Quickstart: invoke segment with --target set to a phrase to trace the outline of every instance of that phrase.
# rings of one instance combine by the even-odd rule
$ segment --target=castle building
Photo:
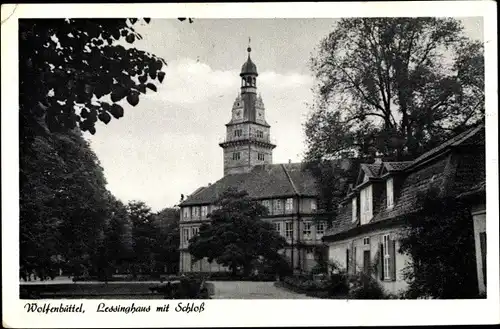
[[[223,192],[230,188],[246,191],[250,197],[262,203],[268,210],[268,216],[262,219],[272,223],[274,227],[287,241],[289,245],[283,252],[294,269],[309,270],[316,264],[314,255],[315,247],[322,245],[321,239],[326,228],[326,224],[312,220],[317,210],[316,199],[317,195],[316,184],[310,172],[304,170],[302,163],[273,164],[272,152],[276,145],[271,138],[271,128],[265,118],[265,108],[261,96],[257,94],[258,71],[250,56],[252,48],[248,47],[248,58],[241,68],[241,82],[240,91],[232,106],[231,119],[226,125],[226,136],[219,146],[223,149],[224,163],[223,177],[211,185],[198,188],[180,204],[180,272],[208,272],[225,271],[226,269],[214,261],[210,263],[205,259],[194,262],[187,250],[190,238],[197,234],[200,225],[207,220],[207,216],[214,208],[214,204]]]

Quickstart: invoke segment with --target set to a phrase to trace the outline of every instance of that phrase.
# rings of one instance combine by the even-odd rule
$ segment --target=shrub
[[[350,276],[349,281],[349,287],[350,285],[349,293],[349,297],[353,299],[386,299],[387,296],[383,288],[379,282],[374,278],[370,275],[362,272],[357,274]]]

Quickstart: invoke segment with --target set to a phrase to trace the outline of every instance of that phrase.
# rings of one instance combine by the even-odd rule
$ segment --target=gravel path
[[[239,281],[211,281],[214,285],[214,292],[213,299],[311,299],[313,298],[303,294],[299,294],[285,289],[274,286],[274,282],[261,282]]]

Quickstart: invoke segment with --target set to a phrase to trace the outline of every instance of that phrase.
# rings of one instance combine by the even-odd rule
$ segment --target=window
[[[357,199],[355,196],[352,200],[352,222],[355,222],[357,219]]]
[[[361,190],[360,194],[361,202],[361,214],[360,218],[361,222],[362,225],[368,223],[370,220],[372,216],[372,187],[371,185]]]
[[[233,160],[239,160],[240,158],[240,152],[234,152],[232,155]]]
[[[184,207],[183,210],[183,218],[188,219],[190,216],[190,208],[188,207]]]
[[[192,230],[192,234],[191,236],[193,237],[198,234],[199,230],[199,228],[197,227],[193,227]]]
[[[389,235],[384,235],[383,238],[383,266],[384,276],[383,274],[384,279],[390,279],[390,248],[390,240]]]
[[[258,138],[263,138],[263,131],[259,130],[258,129],[256,133]]]
[[[271,213],[272,215],[272,209],[271,200],[263,200],[262,203],[263,206],[267,208],[269,216]]]
[[[291,238],[293,234],[293,223],[286,223],[285,230],[285,234],[286,238]]]
[[[285,210],[287,213],[291,213],[293,210],[293,198],[287,198],[285,204]]]
[[[192,217],[199,217],[200,213],[200,207],[193,207],[192,210]]]
[[[324,223],[317,223],[316,226],[316,235],[318,236],[322,236],[324,233]]]
[[[190,238],[189,235],[189,228],[183,228],[183,243],[186,244],[187,244]]]
[[[394,204],[394,194],[393,183],[393,179],[392,177],[388,179],[387,178],[386,185],[387,205],[388,210],[389,209],[393,208]]]
[[[279,199],[275,199],[273,203],[273,213],[276,214],[282,214],[283,212],[283,200]]]
[[[310,204],[311,206],[311,212],[316,212],[317,208],[316,200],[314,199],[312,199]]]
[[[264,154],[262,153],[258,153],[258,160],[263,161],[264,159]]]
[[[279,222],[275,223],[273,223],[274,230],[278,233],[281,234],[281,223]]]
[[[208,206],[202,206],[201,209],[201,217],[204,218],[207,216],[208,212]]]
[[[242,130],[240,129],[236,129],[238,130],[234,130],[234,136],[237,137],[241,137],[242,135]]]
[[[369,237],[365,237],[363,240],[363,245],[370,245],[370,239]]]
[[[311,223],[309,222],[304,222],[303,234],[303,238],[306,239],[311,239]]]

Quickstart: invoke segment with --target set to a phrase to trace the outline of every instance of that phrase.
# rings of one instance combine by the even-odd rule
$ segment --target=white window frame
[[[373,208],[372,201],[373,203],[372,192],[372,185],[369,185],[361,190],[360,194],[361,204],[360,210],[361,212],[360,217],[361,225],[366,224],[370,221],[373,215],[372,212]]]
[[[293,234],[293,223],[291,222],[286,222],[285,225],[285,237],[288,238],[292,238]]]
[[[188,219],[190,218],[190,212],[191,214],[190,207],[184,207],[183,210],[183,218],[187,220]]]
[[[208,206],[201,206],[201,217],[204,218],[207,216],[208,212]]]
[[[370,245],[370,237],[364,237],[363,240],[363,245],[365,246]]]
[[[190,238],[190,232],[189,228],[183,228],[183,234],[182,236],[183,240],[183,244],[188,244],[188,242]]]
[[[394,206],[394,185],[393,178],[391,177],[387,179],[386,184],[386,191],[387,207],[388,209],[392,209]]]
[[[287,198],[285,202],[285,210],[288,214],[289,213],[293,212],[293,198]]]
[[[198,234],[199,230],[199,228],[197,227],[192,227],[191,230],[191,237],[192,237]]]
[[[198,206],[194,206],[196,207],[192,207],[192,217],[194,218],[198,218],[200,215],[200,207]]]
[[[316,212],[317,210],[317,203],[315,199],[311,199],[310,205],[311,211],[312,212]]]
[[[310,222],[303,222],[304,227],[303,228],[303,238],[307,240],[310,240],[312,237],[312,223]]]
[[[390,236],[391,235],[387,234],[383,236],[383,268],[384,274],[383,276],[384,280],[389,280],[391,279],[390,266],[390,260],[391,262],[389,249],[390,247],[389,242]]]
[[[283,200],[281,199],[274,199],[273,202],[273,213],[278,214],[282,214],[283,212]]]
[[[316,236],[323,236],[325,231],[324,223],[316,223]]]
[[[352,200],[352,222],[355,222],[357,219],[357,197],[353,197]]]
[[[275,230],[275,231],[281,235],[281,222],[275,222],[274,221],[273,226]]]

